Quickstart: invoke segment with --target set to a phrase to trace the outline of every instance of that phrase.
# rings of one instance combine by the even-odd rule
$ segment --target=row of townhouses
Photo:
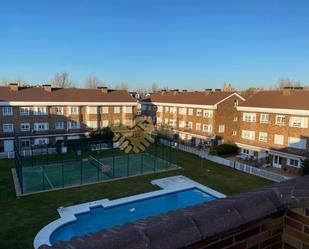
[[[267,163],[274,167],[286,169],[290,171],[299,171],[301,160],[309,156],[309,91],[287,89],[275,91],[261,91],[246,99],[236,92],[207,90],[191,92],[174,90],[175,91],[163,91],[151,94],[139,103],[127,91],[119,90],[112,90],[102,87],[95,89],[61,88],[53,88],[49,85],[28,87],[20,87],[14,83],[0,88],[0,152],[9,152],[14,150],[14,140],[19,137],[20,147],[28,148],[34,145],[51,144],[61,140],[78,139],[83,136],[87,136],[90,131],[109,126],[132,125],[139,110],[138,106],[141,105],[141,115],[152,117],[157,128],[167,128],[173,132],[178,133],[181,139],[195,145],[215,145],[227,142],[235,142],[240,149],[241,156],[259,163]]]
[[[260,164],[267,164],[277,168],[281,168],[294,173],[299,171],[302,159],[309,157],[309,131],[308,127],[309,109],[309,91],[285,89],[276,91],[261,91],[246,99],[235,92],[207,91],[201,92],[171,91],[152,94],[142,102],[142,114],[153,117],[157,127],[166,127],[179,134],[180,138],[195,144],[220,144],[231,141],[237,144],[240,149],[240,156]]]
[[[26,148],[36,145],[49,144],[53,143],[59,140],[69,139],[78,139],[82,136],[87,135],[90,131],[108,126],[132,125],[134,118],[134,112],[137,104],[134,98],[129,95],[126,91],[120,90],[108,90],[105,86],[97,89],[59,88],[53,88],[49,85],[37,87],[20,87],[16,84],[11,84],[8,86],[0,87],[0,152],[11,152],[14,148],[14,139],[19,137],[20,146]]]

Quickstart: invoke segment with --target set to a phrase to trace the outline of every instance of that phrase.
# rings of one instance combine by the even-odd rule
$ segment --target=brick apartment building
[[[152,116],[157,128],[170,128],[174,133],[178,133],[182,140],[189,141],[196,145],[203,144],[221,143],[229,141],[234,141],[236,137],[238,129],[237,106],[244,101],[244,98],[235,92],[214,91],[207,89],[208,90],[197,92],[191,92],[174,90],[172,91],[163,91],[152,94],[141,102],[142,106],[142,115],[148,116]]]
[[[296,90],[286,89],[278,91],[260,91],[240,104],[237,108],[239,112],[239,133],[237,141],[237,145],[241,148],[241,152],[243,156],[251,157],[251,159],[268,163],[274,167],[284,169],[291,172],[299,171],[302,159],[309,156],[309,130],[308,126],[309,114],[309,90]]]
[[[72,139],[77,139],[88,134],[92,130],[108,126],[131,125],[134,120],[134,115],[136,103],[135,99],[129,95],[127,91],[119,90],[110,90],[105,87],[94,89],[68,88],[53,88],[49,85],[20,87],[16,84],[0,87],[0,152],[9,152],[13,150],[14,139],[19,137],[20,146],[26,148],[34,145],[49,144],[56,142],[57,140]]]

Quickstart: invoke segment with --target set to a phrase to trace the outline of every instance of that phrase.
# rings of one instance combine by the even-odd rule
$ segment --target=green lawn
[[[113,199],[145,192],[156,190],[158,188],[149,183],[153,179],[182,174],[192,179],[221,192],[228,195],[232,195],[271,183],[269,181],[234,170],[205,160],[201,161],[199,157],[183,152],[179,152],[179,164],[184,170],[180,170],[135,177],[117,181],[86,186],[33,195],[16,199],[11,173],[11,169],[14,165],[14,160],[0,160],[0,211],[1,215],[0,236],[0,249],[28,249],[32,248],[33,239],[38,231],[48,223],[59,217],[56,210],[60,206],[66,206],[106,198]]]

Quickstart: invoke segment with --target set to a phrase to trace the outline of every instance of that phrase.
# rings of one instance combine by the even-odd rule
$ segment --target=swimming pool
[[[153,180],[151,183],[162,188],[161,190],[135,195],[114,200],[104,199],[63,208],[58,209],[61,218],[54,221],[45,226],[36,236],[34,240],[34,246],[36,249],[43,245],[52,245],[59,241],[67,241],[75,237],[79,237],[105,229],[111,228],[117,225],[120,226],[130,222],[134,222],[148,217],[166,213],[177,209],[215,200],[226,196],[210,188],[200,184],[184,176],[174,176]]]
[[[61,240],[67,241],[76,236],[83,236],[91,232],[96,232],[105,228],[110,228],[116,225],[122,225],[129,222],[133,222],[137,220],[160,214],[163,214],[176,209],[198,204],[204,202],[215,200],[216,198],[196,188],[194,188],[147,199],[136,201],[129,203],[107,208],[101,206],[90,208],[90,211],[86,213],[76,215],[76,221],[72,222],[61,227],[52,234],[50,240],[51,244]]]

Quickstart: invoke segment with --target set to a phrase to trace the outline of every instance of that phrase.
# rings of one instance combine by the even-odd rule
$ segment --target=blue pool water
[[[91,208],[89,212],[76,215],[77,220],[71,223],[64,225],[56,230],[51,236],[50,241],[53,244],[61,240],[67,241],[68,240],[75,236],[83,236],[90,232],[96,232],[105,228],[110,228],[116,225],[121,225],[151,216],[167,213],[167,212],[181,208],[215,200],[216,198],[196,188],[186,190],[163,195],[146,199],[136,201],[115,206],[107,208],[103,208],[102,206]],[[131,212],[133,208],[135,212]]]

